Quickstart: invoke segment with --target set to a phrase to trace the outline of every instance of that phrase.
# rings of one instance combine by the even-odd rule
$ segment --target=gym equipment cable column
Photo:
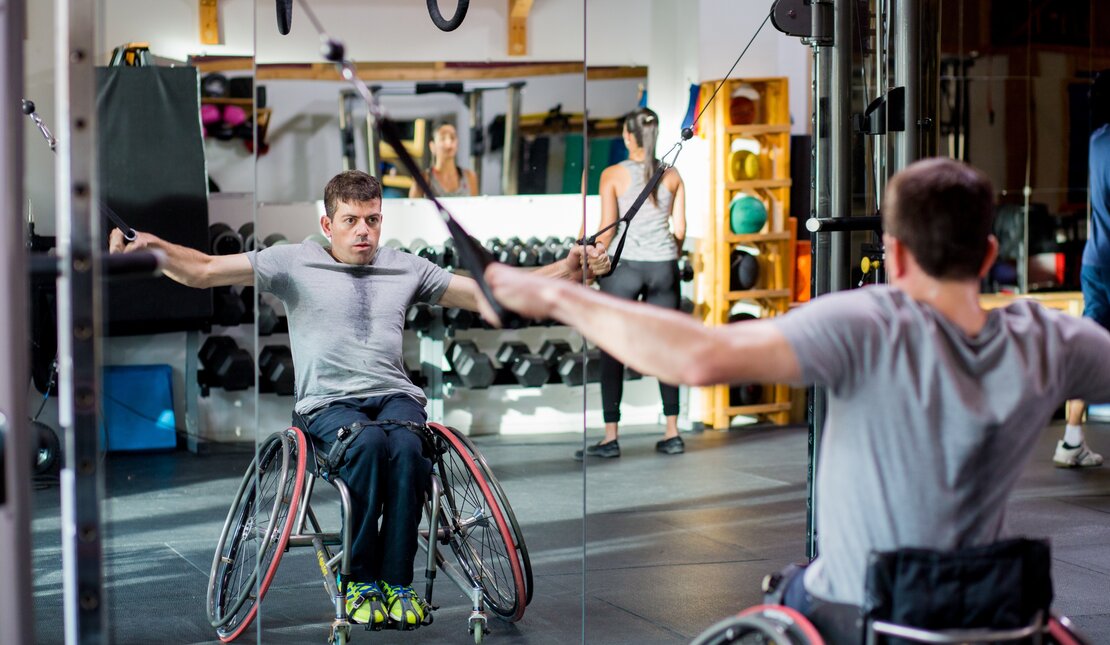
[[[31,572],[30,460],[31,444],[27,405],[28,359],[28,267],[23,218],[15,214],[23,212],[23,115],[17,108],[16,93],[23,89],[23,33],[25,3],[21,0],[9,0],[0,15],[0,49],[7,53],[0,67],[0,124],[6,144],[0,152],[0,202],[4,206],[0,210],[0,294],[0,363],[0,546],[0,571],[4,572],[0,585],[0,642],[13,645],[34,643]]]
[[[65,462],[61,475],[64,625],[66,644],[107,643],[108,628],[102,576],[103,555],[100,508],[104,487],[99,450],[98,418],[101,318],[99,218],[93,217],[99,194],[96,174],[94,44],[97,4],[78,0],[56,0],[55,98],[59,142],[55,163],[58,251],[61,269],[57,289],[59,362],[59,417],[64,433]]]

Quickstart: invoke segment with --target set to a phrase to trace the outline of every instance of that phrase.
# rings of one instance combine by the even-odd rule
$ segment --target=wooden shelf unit
[[[750,300],[758,309],[761,317],[780,315],[788,310],[793,299],[794,281],[795,222],[789,216],[790,173],[790,125],[787,78],[756,78],[729,80],[706,109],[701,121],[710,149],[710,204],[707,240],[701,245],[703,275],[699,281],[697,299],[709,325],[726,325],[734,303]],[[739,405],[730,400],[730,386],[715,386],[702,389],[705,405],[704,423],[715,428],[728,428],[735,416],[754,416],[779,424],[789,424],[791,409],[791,390],[786,384],[763,385],[762,399],[748,405]],[[730,229],[729,205],[739,193],[750,194],[762,200],[767,207],[769,220],[763,230],[753,234],[735,234]],[[731,282],[731,254],[738,246],[755,250],[760,270],[759,280],[751,290],[733,290]],[[759,176],[735,182],[728,169],[730,155],[738,138],[758,144]],[[755,122],[734,126],[730,121],[729,107],[733,92],[742,86],[751,86],[759,95]],[[703,84],[703,96],[708,96],[716,81]]]

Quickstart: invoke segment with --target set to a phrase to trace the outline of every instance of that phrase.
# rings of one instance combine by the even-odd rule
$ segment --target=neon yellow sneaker
[[[361,624],[380,625],[386,621],[386,612],[383,593],[377,584],[371,583],[350,582],[347,587],[346,596],[346,606],[349,619],[353,622]]]
[[[423,623],[430,612],[430,608],[424,600],[416,593],[411,585],[405,586],[390,585],[383,581],[379,584],[384,591],[386,600],[385,604],[390,619],[400,624],[402,628],[413,628]]]

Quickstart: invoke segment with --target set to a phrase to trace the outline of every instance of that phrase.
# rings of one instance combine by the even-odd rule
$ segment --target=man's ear
[[[908,251],[898,239],[888,234],[883,233],[884,253],[884,257],[886,264],[888,280],[898,278],[905,274],[907,264],[905,255]]]
[[[988,249],[979,271],[979,278],[982,279],[987,275],[998,256],[999,246],[998,239],[993,235],[988,236]]]
[[[320,225],[323,232],[325,236],[330,240],[332,236],[332,220],[328,216],[324,215],[320,219]]]

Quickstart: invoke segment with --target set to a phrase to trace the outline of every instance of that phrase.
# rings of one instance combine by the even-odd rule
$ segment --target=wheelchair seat
[[[1039,540],[1013,539],[988,545],[946,552],[910,548],[872,554],[867,571],[864,606],[865,642],[870,643],[885,642],[880,636],[895,637],[901,642],[963,643],[1008,641],[1033,638],[1036,643],[1048,616],[1052,599],[1051,562],[1048,543]]]

